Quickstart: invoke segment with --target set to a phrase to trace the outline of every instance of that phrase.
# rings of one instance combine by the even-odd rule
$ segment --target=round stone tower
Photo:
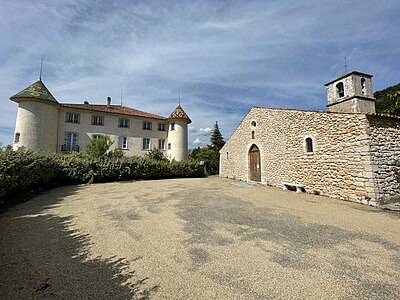
[[[188,156],[188,126],[191,122],[191,120],[183,109],[179,104],[168,118],[169,125],[168,134],[168,138],[167,155],[170,160],[174,159],[177,161],[187,160]]]
[[[20,92],[10,97],[11,100],[18,103],[18,107],[13,147],[15,150],[22,146],[28,149],[40,151],[56,152],[57,148],[57,136],[58,130],[60,105],[40,79]]]

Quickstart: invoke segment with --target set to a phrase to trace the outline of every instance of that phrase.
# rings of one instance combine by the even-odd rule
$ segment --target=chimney
[[[107,97],[107,107],[110,108],[111,104],[111,97]]]

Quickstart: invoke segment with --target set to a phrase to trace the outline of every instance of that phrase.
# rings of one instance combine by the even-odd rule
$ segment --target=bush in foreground
[[[17,151],[8,150],[0,151],[0,198],[10,194],[14,194],[23,191],[32,189],[45,188],[49,185],[62,185],[76,183],[109,182],[114,181],[122,181],[146,179],[160,179],[194,177],[203,177],[203,169],[197,162],[191,161],[180,162],[164,160],[157,160],[139,157],[123,157],[109,156],[95,157],[83,154],[73,153],[66,155],[43,153],[21,149]]]

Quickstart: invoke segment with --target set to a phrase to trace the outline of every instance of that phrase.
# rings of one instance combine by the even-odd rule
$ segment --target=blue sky
[[[190,127],[190,148],[209,143],[210,130],[217,119],[225,139],[229,136],[252,106],[280,107],[306,109],[325,109],[326,94],[324,84],[344,72],[344,58],[347,57],[349,69],[373,74],[374,91],[400,82],[400,1],[345,0],[198,1],[93,1],[81,0],[45,1],[3,0],[0,15],[0,102],[0,141],[3,145],[12,144],[17,105],[8,98],[32,83],[38,78],[41,57],[44,58],[43,81],[59,102],[82,103],[87,99],[90,103],[105,104],[108,95],[118,104],[123,90],[123,105],[167,116],[177,105],[180,91],[182,105],[193,121]]]

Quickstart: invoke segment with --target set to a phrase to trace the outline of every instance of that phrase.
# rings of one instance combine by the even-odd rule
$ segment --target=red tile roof
[[[61,104],[61,107],[67,108],[80,109],[84,110],[100,112],[105,113],[110,113],[131,116],[135,116],[140,117],[151,118],[155,119],[166,120],[167,118],[162,116],[142,111],[128,107],[124,106],[114,105],[110,105],[110,108],[106,105],[83,104]]]

